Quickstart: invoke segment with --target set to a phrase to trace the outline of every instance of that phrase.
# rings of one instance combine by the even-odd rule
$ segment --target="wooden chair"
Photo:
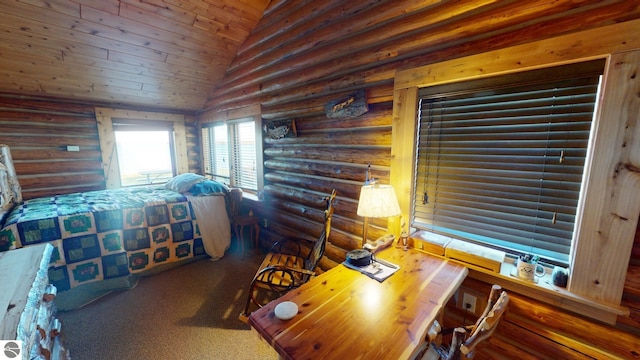
[[[315,274],[315,270],[324,253],[331,228],[331,219],[333,212],[333,201],[336,195],[335,188],[326,200],[327,205],[324,214],[324,226],[318,238],[313,245],[306,257],[301,255],[300,243],[308,240],[303,239],[289,238],[275,243],[259,267],[250,285],[245,307],[239,318],[246,323],[252,303],[259,308],[266,302],[258,298],[261,292],[264,296],[264,290],[270,291],[277,298],[309,281]]]
[[[428,344],[429,348],[422,359],[433,359],[456,360],[463,358],[473,358],[477,346],[492,335],[506,311],[509,301],[509,295],[498,285],[493,285],[491,291],[488,301],[483,313],[473,325],[438,331],[433,330],[434,326],[439,328],[439,324],[435,324],[429,332]],[[452,339],[450,345],[438,345],[434,342],[437,336],[452,332]]]

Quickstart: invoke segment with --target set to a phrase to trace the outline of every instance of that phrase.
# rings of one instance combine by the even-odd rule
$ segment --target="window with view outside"
[[[415,179],[412,212],[412,226],[466,240],[490,245],[512,253],[534,253],[551,263],[568,264],[592,120],[598,94],[599,83],[604,63],[595,61],[453,84],[442,85],[421,89],[420,96]]]
[[[138,131],[132,130],[114,131],[116,142],[121,183],[122,186],[128,186],[163,183],[169,180],[173,175],[173,164],[171,152],[172,142],[171,140],[172,132],[167,130]]]
[[[255,124],[254,120],[241,120],[229,122],[225,124],[213,124],[202,128],[202,137],[205,172],[214,179],[242,189],[257,191],[256,145]]]
[[[202,129],[204,168],[205,173],[211,176],[215,180],[226,184],[230,184],[230,163],[229,150],[228,131],[226,123],[222,123],[217,125],[208,127]]]

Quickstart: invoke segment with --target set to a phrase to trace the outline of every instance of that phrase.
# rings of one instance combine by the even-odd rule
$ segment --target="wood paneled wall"
[[[0,96],[0,143],[10,146],[19,182],[25,199],[85,191],[105,189],[105,181],[94,106],[77,103],[67,100],[25,100],[10,96]],[[192,115],[188,115],[185,124],[190,172],[199,173],[201,168],[200,155],[200,136]],[[79,146],[81,151],[67,151],[67,145]]]
[[[104,189],[105,183],[95,115],[93,106],[63,102],[24,100],[0,97],[0,142],[10,146],[19,182],[23,190],[23,198],[26,199],[57,194]],[[67,151],[67,145],[80,146],[80,151]]]
[[[363,220],[354,214],[367,162],[371,161],[375,176],[386,184],[389,174],[392,96],[395,71],[429,64],[634,19],[640,18],[640,4],[636,1],[532,1],[469,1],[447,2],[398,0],[392,1],[350,1],[329,0],[323,2],[273,1],[258,26],[245,42],[217,90],[213,92],[203,117],[251,105],[261,104],[263,118],[270,120],[296,119],[298,137],[265,141],[265,201],[255,204],[255,209],[269,224],[261,233],[264,246],[283,236],[296,235],[314,239],[318,232],[322,206],[320,196],[335,187],[338,193],[332,231],[326,256],[320,264],[324,270],[342,261],[345,252],[359,246]],[[621,319],[617,327],[603,325],[529,299],[514,296],[513,312],[489,350],[482,352],[478,358],[637,358],[638,334],[638,283],[634,283],[631,290],[625,290],[625,298],[633,304],[631,317]],[[364,115],[351,119],[327,119],[323,106],[329,101],[361,89],[366,91],[370,111]],[[382,232],[385,224],[376,221],[372,237]],[[489,289],[491,284],[471,283],[471,287]],[[603,340],[597,342],[590,328],[596,329]],[[565,329],[571,323],[580,325],[576,330]]]

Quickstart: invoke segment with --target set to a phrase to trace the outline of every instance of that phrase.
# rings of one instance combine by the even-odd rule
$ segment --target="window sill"
[[[446,257],[444,250],[446,246],[447,238],[428,233],[421,232],[421,234],[412,234],[410,245],[418,250],[432,254],[466,266],[469,270],[469,277],[491,284],[497,284],[510,291],[539,301],[551,305],[609,324],[615,325],[618,316],[628,316],[630,312],[628,308],[619,305],[603,303],[593,299],[571,293],[566,289],[553,285],[551,272],[549,268],[543,277],[537,277],[537,283],[520,279],[510,274],[514,267],[513,260],[506,258],[501,264],[499,273],[471,263]]]
[[[244,192],[243,195],[243,200],[247,200],[253,202],[257,202],[261,201],[256,194],[248,192]]]
[[[619,305],[603,303],[586,297],[577,295],[570,292],[566,289],[555,286],[552,281],[550,272],[539,278],[537,283],[531,282],[517,278],[510,273],[514,267],[513,263],[507,262],[502,264],[500,273],[496,273],[480,267],[470,264],[452,260],[463,264],[469,268],[469,277],[478,280],[492,284],[497,284],[505,288],[518,294],[526,296],[536,300],[604,322],[615,326],[618,316],[628,316],[630,313],[628,308]]]

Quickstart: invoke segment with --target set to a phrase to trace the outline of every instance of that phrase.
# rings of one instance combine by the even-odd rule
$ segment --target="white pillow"
[[[174,177],[169,181],[165,184],[165,188],[171,190],[178,192],[188,192],[191,188],[194,185],[207,179],[204,176],[193,173],[184,173]]]

